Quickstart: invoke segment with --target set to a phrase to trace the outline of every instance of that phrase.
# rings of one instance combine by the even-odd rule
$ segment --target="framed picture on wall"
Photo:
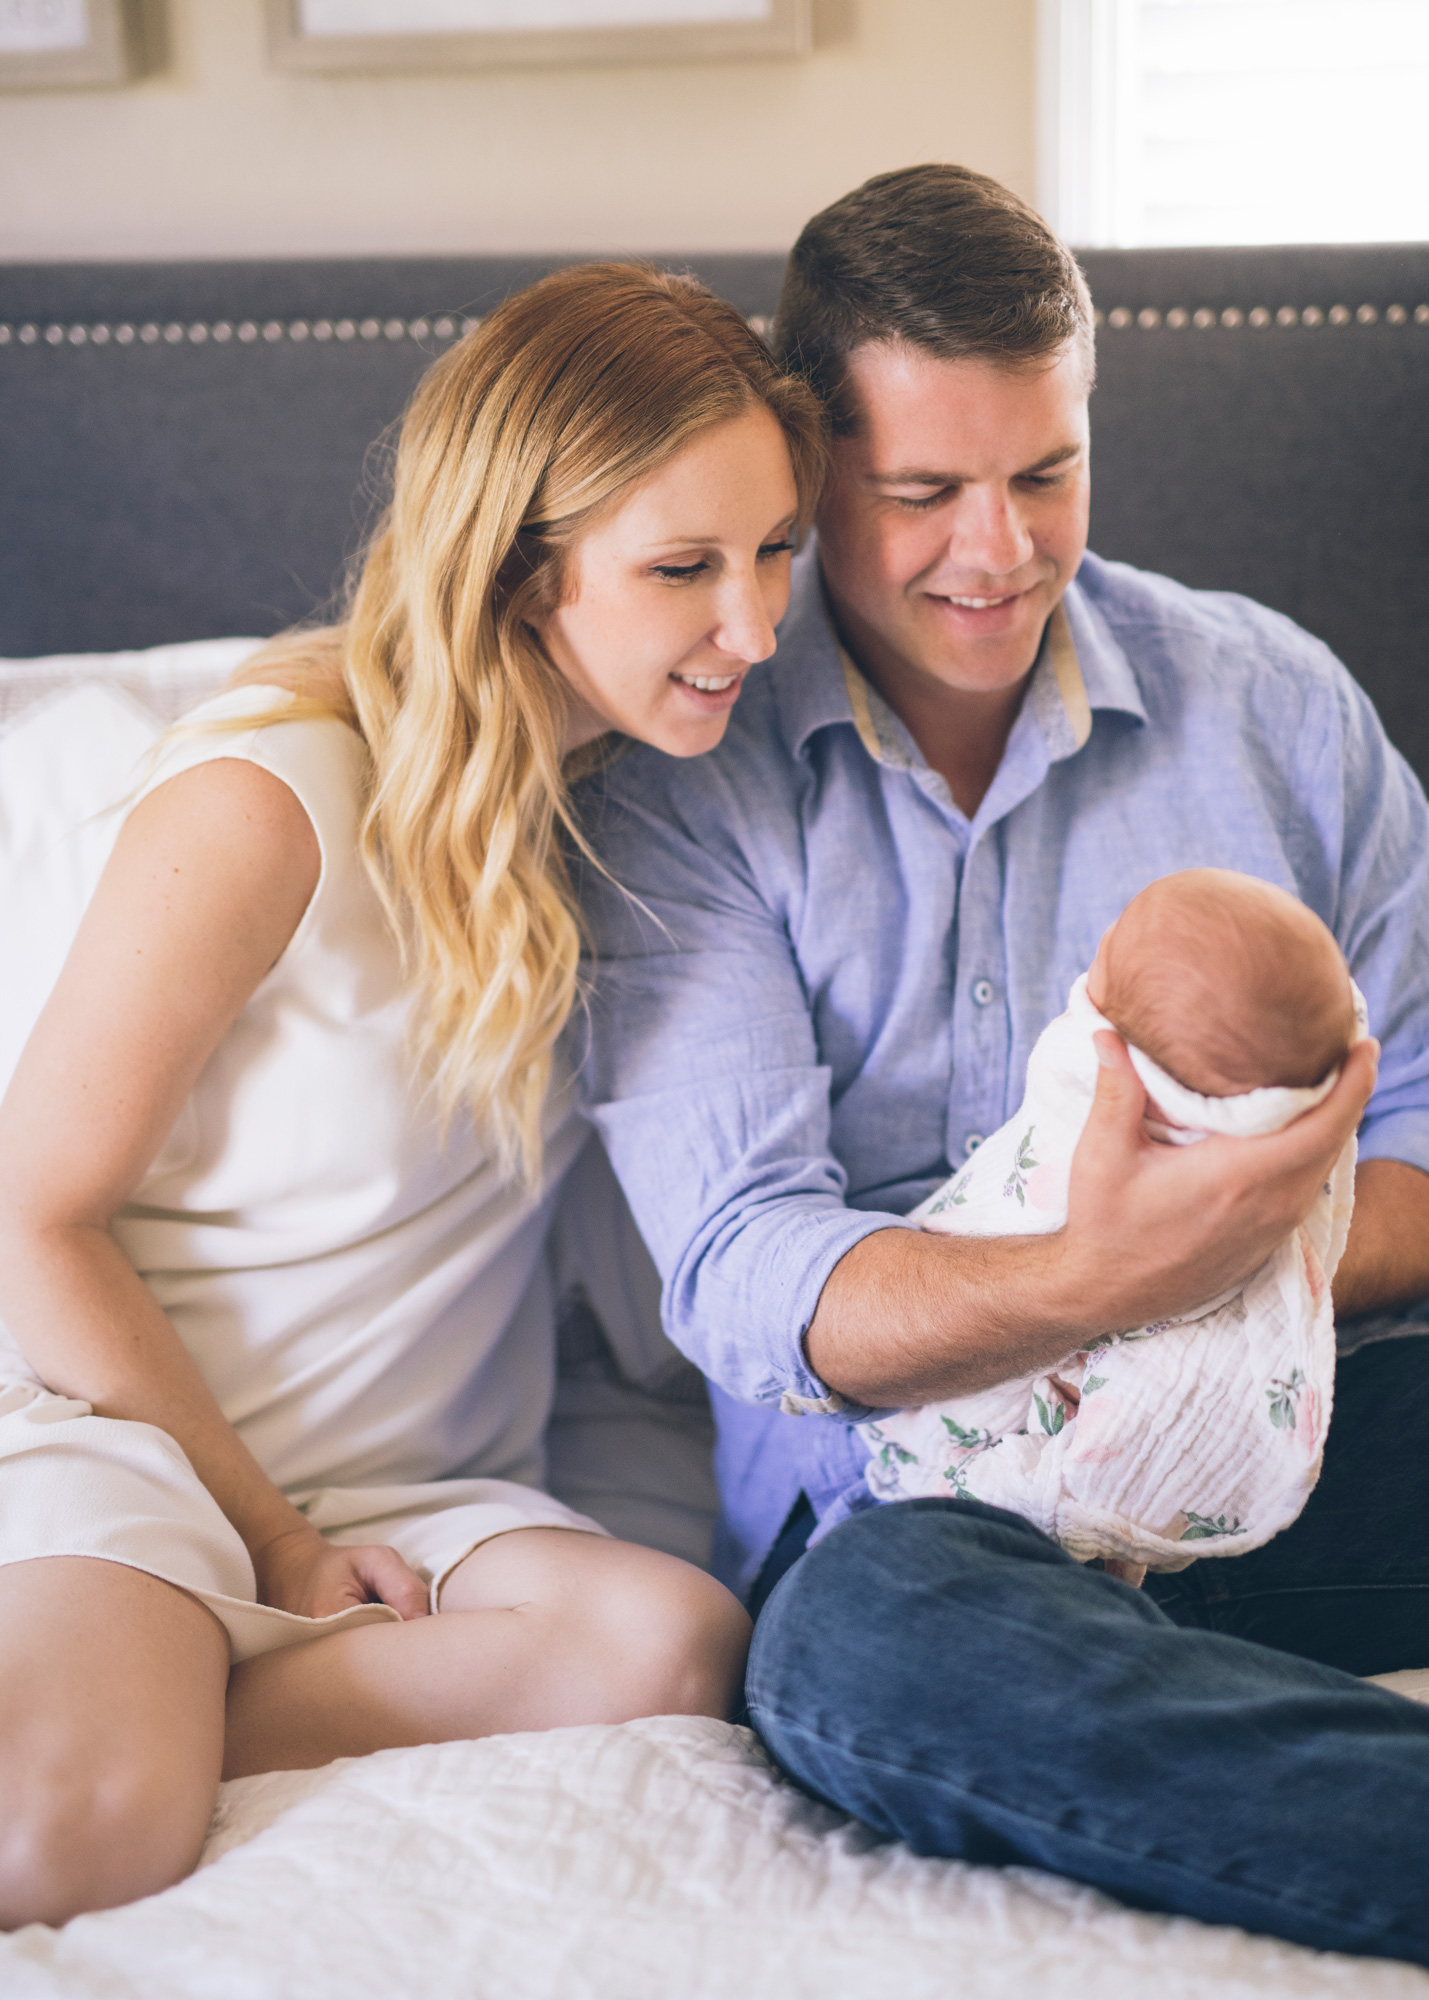
[[[267,0],[271,60],[279,68],[306,71],[436,70],[520,65],[674,61],[805,54],[811,45],[811,0]]]
[[[119,85],[129,81],[151,67],[146,0],[0,0],[0,89],[46,89]]]

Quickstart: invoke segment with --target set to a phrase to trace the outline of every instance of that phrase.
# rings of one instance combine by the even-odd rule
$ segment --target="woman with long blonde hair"
[[[623,734],[683,758],[715,745],[749,667],[769,655],[787,594],[789,555],[823,472],[823,419],[807,390],[783,377],[738,315],[691,280],[612,264],[566,270],[511,299],[428,371],[401,426],[391,501],[339,625],[281,637],[158,747],[0,1110],[0,1927],[59,1920],[160,1889],[193,1866],[221,1776],[312,1765],[381,1747],[666,1712],[725,1714],[740,1675],[749,1622],[718,1583],[677,1559],[616,1541],[539,1489],[553,1350],[541,1250],[555,1186],[583,1142],[559,1045],[577,996],[579,930],[564,855],[582,840],[566,790],[574,757]]]

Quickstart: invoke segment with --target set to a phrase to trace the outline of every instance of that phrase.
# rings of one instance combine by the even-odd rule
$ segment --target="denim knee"
[[[990,1641],[986,1615],[1010,1595],[1021,1619],[1027,1612],[1029,1581],[1076,1584],[1080,1566],[1022,1518],[976,1502],[921,1498],[868,1510],[848,1520],[811,1548],[774,1589],[756,1627],[747,1680],[751,1708],[773,1717],[791,1703],[806,1719],[812,1705],[831,1715],[841,1707],[866,1719],[881,1713],[909,1671],[920,1680],[956,1649],[966,1670],[970,1653]]]
[[[849,1754],[946,1757],[960,1739],[975,1742],[990,1729],[1060,1733],[1074,1704],[1126,1659],[1127,1623],[1172,1629],[1163,1612],[1140,1592],[1078,1563],[1026,1520],[979,1502],[922,1497],[855,1515],[809,1551],[773,1591],[756,1627],[746,1685],[751,1719],[780,1763],[804,1777],[784,1741],[791,1730],[837,1742]]]

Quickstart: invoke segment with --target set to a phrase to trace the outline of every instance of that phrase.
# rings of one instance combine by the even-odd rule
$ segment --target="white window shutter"
[[[1075,244],[1096,245],[1429,240],[1429,172],[1423,151],[1424,106],[1429,93],[1429,0],[1039,0],[1039,199],[1050,220]]]

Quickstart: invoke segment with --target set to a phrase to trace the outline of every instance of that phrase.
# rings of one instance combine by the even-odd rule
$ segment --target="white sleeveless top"
[[[292,1493],[317,1487],[405,1484],[456,1475],[537,1483],[554,1374],[553,1318],[541,1253],[552,1191],[583,1140],[566,1079],[551,1093],[543,1187],[533,1194],[514,1184],[460,1110],[443,1141],[434,1097],[417,1074],[409,1037],[411,1003],[394,941],[357,845],[368,763],[360,737],[337,719],[302,719],[215,730],[202,725],[269,714],[293,698],[271,687],[228,689],[192,713],[192,727],[169,739],[132,804],[178,773],[224,757],[252,761],[287,783],[309,814],[321,848],[321,878],[296,933],[206,1065],[166,1144],[114,1225],[114,1234],[177,1328],[229,1420],[275,1482]]]

